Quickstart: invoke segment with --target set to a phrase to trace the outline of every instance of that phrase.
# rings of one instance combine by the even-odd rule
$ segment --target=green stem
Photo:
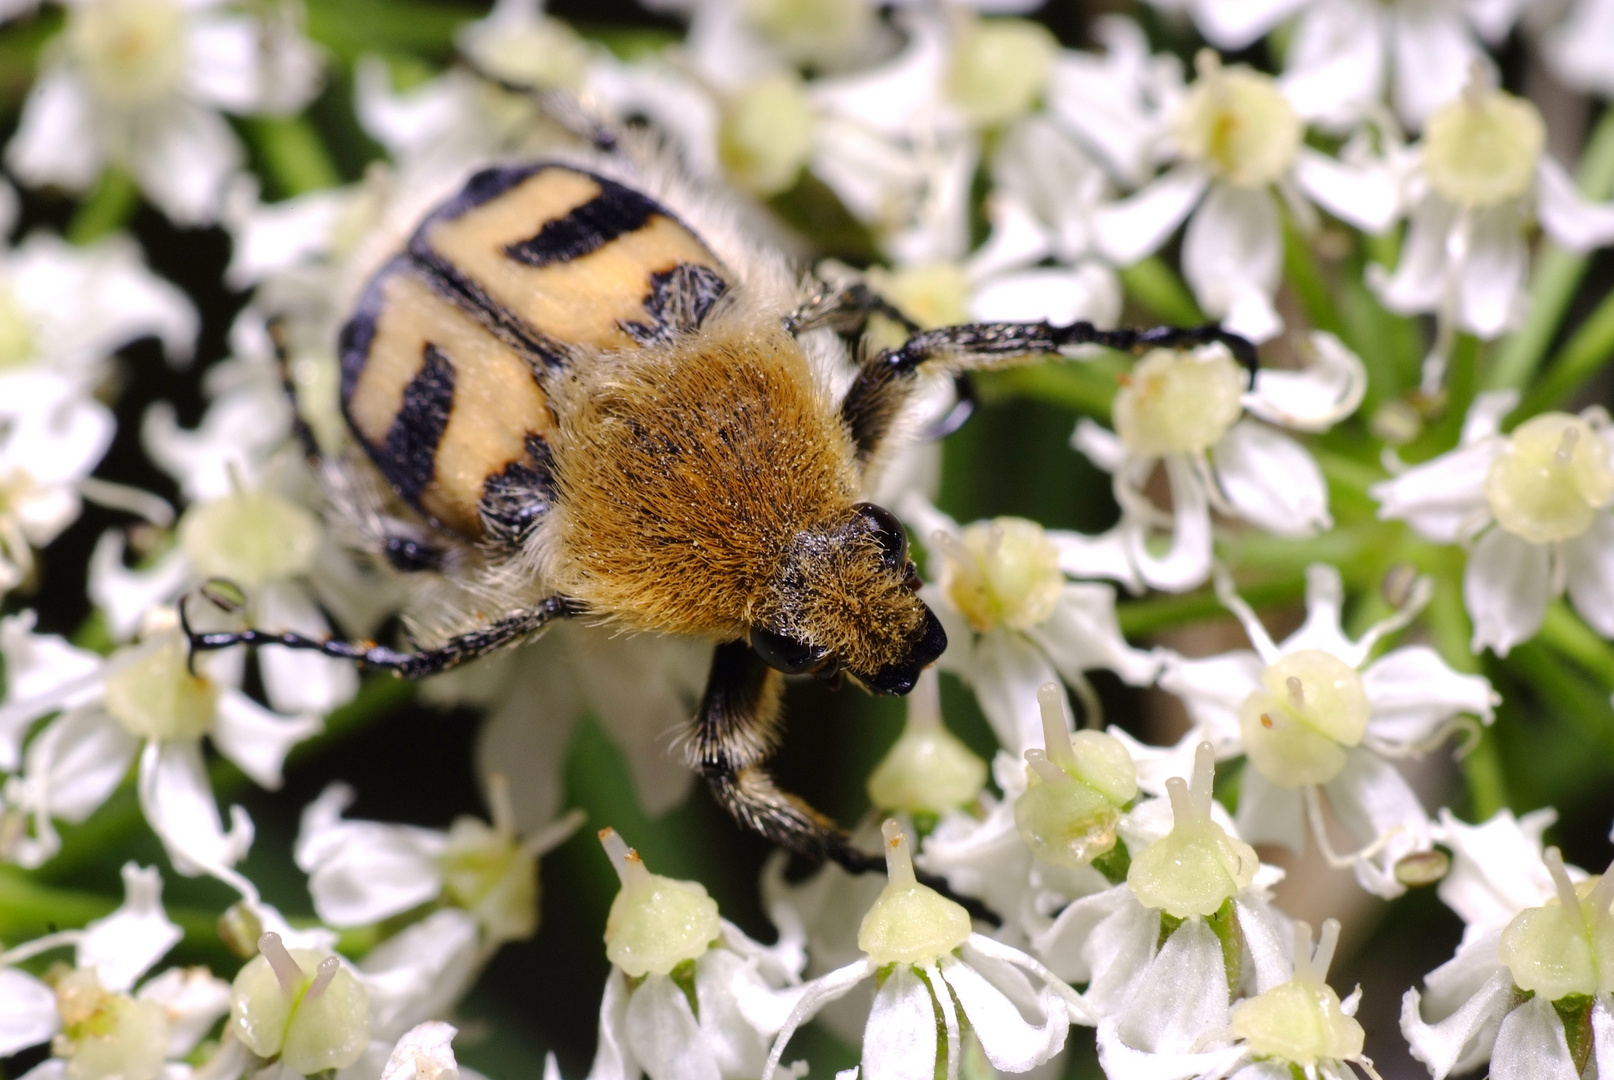
[[[1545,242],[1531,283],[1529,312],[1523,325],[1499,345],[1484,382],[1484,389],[1522,388],[1529,383],[1548,349],[1589,265],[1589,254],[1570,253],[1550,241]],[[1614,108],[1605,110],[1586,147],[1576,174],[1578,188],[1584,197],[1594,200],[1606,199],[1614,182]]]
[[[1462,560],[1453,560],[1440,568],[1433,597],[1424,616],[1434,646],[1449,665],[1460,672],[1477,673],[1482,665],[1469,649],[1471,628],[1462,600],[1461,580]],[[1495,736],[1489,729],[1485,729],[1470,752],[1462,758],[1461,764],[1475,820],[1484,820],[1508,805],[1506,781]]]
[[[1343,328],[1325,280],[1307,238],[1296,226],[1287,213],[1283,224],[1284,242],[1284,274],[1312,326],[1341,337]]]
[[[1195,325],[1206,321],[1206,317],[1178,275],[1160,258],[1152,256],[1118,272],[1125,291],[1162,321],[1180,326]]]
[[[0,940],[11,946],[58,929],[77,928],[108,914],[117,907],[118,901],[100,894],[45,885],[10,867],[0,868]],[[165,909],[170,919],[180,926],[186,935],[202,937],[212,935],[216,928],[216,916],[200,910],[170,907]]]
[[[982,401],[987,404],[1013,396],[1047,402],[1094,418],[1107,425],[1117,387],[1117,375],[1129,365],[1109,361],[1107,357],[1064,364],[1040,364],[998,372],[985,373],[977,379]]]
[[[102,174],[96,186],[74,215],[66,230],[67,240],[76,245],[88,245],[122,228],[132,217],[139,205],[139,191],[133,179],[125,172],[115,167],[109,167]]]
[[[1605,691],[1614,689],[1614,646],[1591,630],[1561,599],[1548,606],[1542,627],[1536,640],[1541,645],[1570,660],[1596,679]]]
[[[1614,352],[1614,293],[1610,293],[1584,321],[1557,355],[1542,379],[1530,392],[1515,414],[1521,417],[1527,417],[1559,405],[1586,381],[1600,370]]]
[[[341,182],[341,177],[316,128],[305,116],[256,118],[243,121],[243,125],[268,175],[281,195],[289,197],[338,186]]]
[[[1145,635],[1184,624],[1228,616],[1228,612],[1212,592],[1207,591],[1179,596],[1160,596],[1116,605],[1120,629],[1129,637]],[[1252,607],[1258,609],[1288,606],[1300,601],[1304,595],[1305,584],[1303,579],[1289,578],[1239,587],[1239,593]]]

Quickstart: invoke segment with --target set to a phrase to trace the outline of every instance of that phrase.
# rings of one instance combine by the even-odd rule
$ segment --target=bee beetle
[[[863,499],[866,479],[888,450],[921,377],[1020,363],[1097,344],[1121,349],[1221,341],[1253,367],[1253,346],[1215,326],[1102,331],[1087,322],[960,325],[921,332],[866,287],[805,283],[782,254],[748,239],[725,203],[668,169],[635,170],[605,139],[591,157],[487,165],[424,217],[404,247],[372,275],[339,337],[341,407],[358,449],[338,474],[350,490],[371,491],[372,546],[396,568],[438,583],[422,594],[454,601],[410,623],[415,650],[257,630],[188,633],[194,651],[267,644],[318,651],[415,679],[530,638],[558,618],[582,618],[625,630],[691,635],[716,643],[708,683],[685,745],[688,761],[736,820],[777,844],[860,871],[882,864],[802,801],[778,789],[763,769],[776,744],[784,675],[846,678],[877,694],[906,694],[948,643],[939,621],[923,602],[903,527],[890,511]],[[876,312],[910,327],[900,348],[858,351],[854,345]]]

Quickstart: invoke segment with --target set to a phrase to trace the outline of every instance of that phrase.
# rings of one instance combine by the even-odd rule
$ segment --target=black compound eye
[[[899,572],[906,566],[908,559],[908,543],[906,531],[893,513],[873,503],[859,503],[854,508],[868,525],[872,534],[881,547],[886,563],[894,570]]]
[[[770,666],[786,674],[801,674],[817,668],[824,660],[824,652],[792,637],[760,628],[752,628],[749,638],[751,647],[758,657]]]

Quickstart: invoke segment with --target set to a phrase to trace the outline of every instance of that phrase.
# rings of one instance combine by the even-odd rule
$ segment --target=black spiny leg
[[[1241,365],[1254,373],[1259,365],[1254,344],[1211,323],[1189,328],[1161,327],[1143,330],[1130,329],[1100,330],[1090,322],[1079,321],[1063,327],[1047,323],[992,323],[960,325],[915,333],[902,347],[881,352],[864,360],[842,404],[842,415],[856,443],[860,462],[866,463],[874,456],[904,404],[919,371],[938,368],[958,374],[967,370],[1009,366],[1037,356],[1060,355],[1082,346],[1097,345],[1123,351],[1154,347],[1181,347],[1218,342],[1227,346]]]
[[[795,334],[826,327],[843,334],[862,335],[871,316],[878,314],[899,324],[910,334],[917,334],[922,328],[896,307],[862,282],[850,282],[839,285],[820,283],[807,300],[784,320],[786,331]]]
[[[266,631],[252,628],[225,632],[197,632],[191,627],[185,597],[180,603],[180,620],[192,654],[243,645],[252,646],[277,645],[284,648],[314,651],[333,657],[352,660],[365,667],[391,670],[401,677],[414,679],[445,671],[538,632],[554,620],[581,614],[581,606],[571,598],[557,596],[541,601],[538,605],[506,615],[474,630],[450,638],[435,649],[412,652],[396,650],[373,643],[311,638],[294,632]]]
[[[884,854],[870,854],[857,847],[843,830],[799,798],[779,789],[761,766],[776,748],[783,675],[762,662],[744,641],[733,641],[716,648],[707,686],[685,750],[690,764],[704,776],[716,800],[745,828],[814,862],[831,859],[851,873],[884,872]],[[959,902],[975,917],[997,924],[1002,920],[976,900],[955,895],[942,880],[919,873],[919,880]]]

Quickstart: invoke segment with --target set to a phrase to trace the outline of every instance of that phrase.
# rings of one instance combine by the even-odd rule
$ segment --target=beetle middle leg
[[[744,641],[733,641],[717,647],[700,710],[686,743],[686,760],[705,778],[715,799],[741,826],[816,863],[829,859],[855,874],[885,870],[884,855],[867,853],[853,843],[849,835],[799,797],[780,790],[762,766],[778,745],[778,717],[785,676],[762,661]],[[975,917],[996,923],[1001,920],[978,901],[954,894],[944,881],[922,873],[918,880],[962,904]]]

